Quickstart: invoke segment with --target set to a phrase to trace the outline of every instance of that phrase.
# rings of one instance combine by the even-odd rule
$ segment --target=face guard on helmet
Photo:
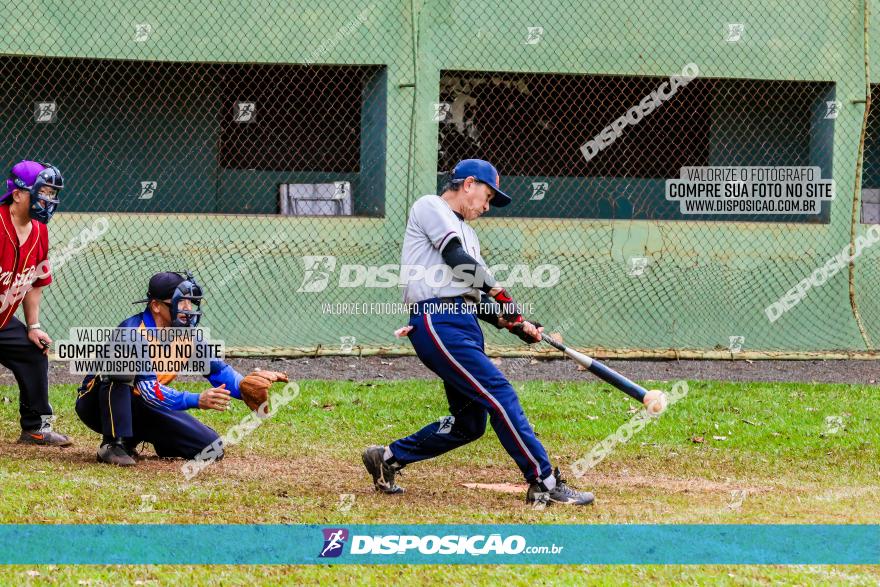
[[[185,273],[186,279],[177,286],[171,298],[170,307],[170,311],[172,319],[172,326],[177,327],[196,327],[202,314],[200,310],[200,305],[203,298],[203,291],[191,272],[187,271]],[[179,305],[182,300],[189,300],[192,304],[192,310],[185,310],[179,309]],[[180,314],[184,316],[183,320],[180,319]]]
[[[33,184],[29,186],[25,181],[13,174],[11,178],[15,186],[20,189],[27,190],[30,194],[30,202],[29,213],[32,218],[46,225],[57,209],[60,201],[57,197],[64,185],[63,177],[58,169],[49,163],[37,162],[47,167],[38,174]],[[54,197],[40,192],[43,187],[49,187],[56,191]]]

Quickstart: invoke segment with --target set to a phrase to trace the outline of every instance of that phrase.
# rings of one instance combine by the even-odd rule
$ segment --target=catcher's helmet
[[[11,169],[9,178],[7,180],[7,192],[0,200],[6,199],[16,189],[27,190],[30,194],[30,202],[29,213],[32,218],[46,225],[57,209],[60,202],[57,196],[64,186],[64,181],[60,170],[53,165],[44,162],[24,160],[18,163]],[[56,198],[40,192],[43,187],[52,187],[56,192]]]
[[[202,314],[200,307],[203,297],[203,290],[196,280],[191,272],[187,270],[183,273],[173,272],[161,272],[154,275],[150,279],[146,298],[139,300],[133,303],[144,303],[153,300],[163,301],[170,298],[169,306],[172,319],[172,327],[196,327]],[[189,300],[192,304],[192,310],[183,310],[178,308],[181,300]],[[179,319],[181,315],[185,316],[183,320]]]

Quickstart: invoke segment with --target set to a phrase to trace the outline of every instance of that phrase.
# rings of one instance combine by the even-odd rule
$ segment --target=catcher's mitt
[[[288,382],[288,376],[282,372],[263,370],[256,370],[243,378],[239,384],[239,389],[241,393],[242,399],[251,410],[258,410],[263,404],[267,404],[269,387],[276,382]]]

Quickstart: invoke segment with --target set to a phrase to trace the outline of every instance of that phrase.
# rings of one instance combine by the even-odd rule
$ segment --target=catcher
[[[275,381],[288,381],[285,373],[258,370],[244,377],[223,361],[214,359],[210,364],[210,372],[206,377],[213,387],[201,393],[192,393],[171,387],[178,373],[142,373],[136,376],[93,374],[86,376],[79,389],[76,404],[77,415],[90,428],[104,436],[96,456],[99,462],[121,466],[134,466],[138,460],[137,445],[143,442],[152,444],[158,456],[191,459],[219,439],[218,433],[185,411],[194,408],[225,411],[232,398],[243,400],[252,411],[267,402],[269,386]],[[201,316],[200,307],[204,292],[190,273],[162,272],[150,278],[146,298],[134,303],[147,303],[145,310],[123,321],[119,327],[143,329],[146,333],[156,328],[173,327],[196,327]]]

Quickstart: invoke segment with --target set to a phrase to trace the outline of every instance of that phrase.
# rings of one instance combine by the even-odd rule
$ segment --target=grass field
[[[689,383],[689,394],[580,479],[569,479],[574,486],[596,492],[595,507],[533,509],[523,503],[523,495],[464,488],[463,482],[522,484],[518,471],[491,432],[477,442],[430,462],[407,467],[400,482],[408,491],[399,497],[374,494],[359,457],[363,445],[391,441],[446,413],[445,398],[439,382],[350,382],[304,381],[299,396],[190,482],[180,473],[181,461],[157,460],[152,453],[133,470],[94,464],[99,437],[80,424],[73,411],[74,386],[56,386],[50,391],[59,429],[75,436],[74,448],[46,449],[17,446],[17,389],[0,386],[0,523],[305,523],[328,524],[377,523],[880,523],[880,397],[873,388],[847,385]],[[878,567],[693,566],[603,567],[460,566],[382,567],[85,567],[19,566],[0,569],[0,583],[117,584],[238,583],[425,583],[602,584],[666,582],[690,584],[879,584]],[[565,469],[630,418],[636,403],[602,383],[516,383],[527,414],[555,462]],[[242,403],[228,413],[198,412],[198,416],[222,433],[246,416]]]

